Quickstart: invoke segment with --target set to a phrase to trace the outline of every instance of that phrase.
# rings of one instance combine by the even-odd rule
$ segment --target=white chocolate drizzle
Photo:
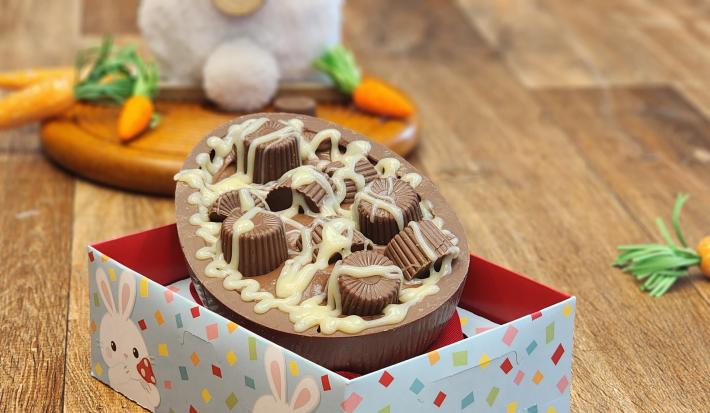
[[[245,158],[245,137],[256,133],[269,119],[259,118],[232,125],[224,137],[212,136],[205,141],[209,150],[196,156],[197,168],[180,171],[174,178],[196,190],[186,200],[198,210],[188,221],[197,228],[195,233],[206,244],[195,252],[196,259],[209,261],[204,272],[207,277],[221,278],[225,289],[236,291],[244,302],[255,302],[254,311],[262,314],[274,308],[287,313],[297,333],[318,326],[323,334],[341,332],[354,334],[370,328],[395,324],[404,320],[410,308],[428,296],[439,292],[438,281],[451,272],[452,261],[458,254],[457,240],[448,230],[454,246],[447,251],[438,271],[431,266],[428,277],[423,280],[403,281],[401,268],[394,266],[353,267],[337,262],[328,278],[327,291],[303,300],[303,294],[317,272],[328,269],[330,257],[338,253],[343,259],[351,254],[354,232],[357,228],[357,203],[364,201],[372,204],[371,220],[378,209],[383,209],[394,217],[400,229],[404,228],[402,210],[395,205],[392,195],[393,182],[402,163],[394,158],[383,158],[374,166],[380,175],[387,178],[387,194],[374,194],[368,189],[363,176],[355,172],[356,163],[367,157],[371,147],[368,141],[356,140],[347,144],[343,153],[340,148],[340,132],[334,129],[321,130],[309,140],[305,138],[301,119],[281,120],[282,128],[264,135],[253,138]],[[301,249],[284,263],[276,282],[274,293],[262,290],[257,277],[244,277],[238,270],[238,236],[253,229],[252,219],[262,208],[256,206],[252,194],[263,201],[270,190],[290,179],[292,190],[316,182],[325,189],[326,194],[319,212],[310,211],[302,195],[294,190],[291,208],[276,213],[289,229],[287,234],[298,235],[301,241]],[[400,280],[408,288],[400,288],[399,303],[386,306],[381,317],[366,319],[355,315],[343,316],[337,280],[340,274],[356,277],[380,276]],[[287,136],[297,136],[301,162],[316,163],[316,167],[307,164],[290,170],[279,179],[266,184],[253,184],[255,150],[257,146]],[[219,195],[238,189],[241,209],[246,212],[234,224],[231,263],[225,261],[219,240],[221,223],[209,221],[209,208]],[[327,162],[319,160],[316,151],[320,144],[330,141],[330,162],[340,162],[344,165],[335,171],[329,181],[319,170]],[[236,173],[217,182],[212,179],[222,168],[233,149],[236,153]],[[430,202],[424,199],[420,204],[424,217],[443,229],[443,220],[435,215]],[[341,204],[346,195],[346,179],[354,182],[358,190],[351,208],[342,208]],[[420,244],[429,258],[433,252],[415,222],[411,224]],[[421,182],[421,175],[408,173],[399,178],[416,188]],[[307,226],[293,219],[301,209],[315,220]],[[312,235],[315,225],[322,225],[321,242],[314,244]]]

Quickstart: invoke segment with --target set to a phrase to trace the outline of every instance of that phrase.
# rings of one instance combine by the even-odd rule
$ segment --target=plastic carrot
[[[377,78],[368,78],[362,79],[360,71],[351,52],[342,46],[337,46],[330,49],[314,62],[315,67],[329,75],[340,91],[352,96],[353,102],[357,108],[374,114],[393,117],[406,117],[412,115],[414,111],[414,106],[410,100],[398,90]]]
[[[620,253],[613,265],[643,281],[640,290],[649,292],[652,296],[657,297],[663,295],[675,282],[678,278],[688,276],[690,267],[699,266],[703,274],[710,279],[710,236],[703,238],[694,250],[687,245],[684,235],[680,226],[680,213],[683,205],[688,198],[688,194],[682,194],[677,197],[672,214],[672,224],[678,243],[673,240],[663,220],[659,217],[656,222],[665,244],[641,244],[618,246]]]
[[[158,76],[158,72],[154,65],[144,63],[136,56],[134,60],[137,79],[134,86],[133,95],[124,102],[119,118],[117,130],[119,138],[124,142],[134,138],[151,126],[155,126],[159,119],[155,113],[152,98],[157,88]]]
[[[54,116],[61,113],[75,103],[75,99],[73,91],[73,75],[65,76],[47,79],[33,84],[23,89],[10,94],[0,101],[0,129],[14,127],[40,120],[44,118]]]
[[[70,67],[58,67],[54,68],[36,68],[12,71],[0,72],[0,88],[9,89],[21,89],[48,79],[72,77],[74,73],[74,68]]]

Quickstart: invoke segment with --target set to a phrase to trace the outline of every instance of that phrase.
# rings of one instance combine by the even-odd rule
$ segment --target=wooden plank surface
[[[610,267],[615,245],[657,239],[653,218],[669,214],[675,192],[686,191],[692,194],[682,219],[689,239],[696,240],[710,229],[707,206],[710,202],[710,96],[706,81],[710,59],[702,47],[710,37],[707,6],[695,1],[667,2],[647,0],[572,2],[561,0],[415,0],[346,2],[345,38],[367,70],[382,76],[414,96],[421,114],[421,145],[410,159],[434,180],[459,215],[475,252],[579,297],[572,391],[573,411],[701,412],[709,406],[710,283],[696,275],[683,281],[660,300],[640,293],[635,280]],[[0,360],[4,375],[0,377],[0,405],[19,411],[86,411],[141,410],[89,376],[86,244],[173,221],[173,201],[111,190],[77,179],[52,166],[41,155],[34,126],[0,134],[0,208],[5,212],[0,219],[0,330],[12,351]],[[0,69],[64,61],[73,51],[26,47],[37,43],[38,36],[52,35],[62,30],[74,33],[68,48],[94,37],[114,5],[68,0],[42,28],[16,22],[30,20],[41,3],[0,0]],[[118,18],[109,28],[123,36],[133,36],[131,23]],[[25,328],[40,319],[39,328]]]

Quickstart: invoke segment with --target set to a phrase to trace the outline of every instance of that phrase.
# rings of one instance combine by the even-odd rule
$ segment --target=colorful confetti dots
[[[158,310],[154,313],[154,317],[157,323],[160,327],[163,323],[164,325],[164,319],[162,313]]]
[[[172,381],[170,380],[165,380],[164,383],[164,388],[169,390],[172,389]]]
[[[531,313],[531,318],[533,321],[541,317],[542,317],[542,312],[539,311],[532,314]]]
[[[212,397],[208,389],[206,388],[204,388],[201,392],[201,396],[203,400],[205,403],[209,403],[211,401]]]
[[[183,328],[183,323],[182,318],[180,313],[176,313],[178,314],[175,314],[176,327],[179,328]]]
[[[567,304],[566,304],[563,309],[563,314],[565,317],[569,317],[571,314],[573,309],[571,305]]]
[[[193,352],[190,358],[192,363],[195,367],[198,366],[198,365],[200,361],[199,354],[198,356],[197,352]]]
[[[249,359],[252,360],[257,360],[256,345],[256,339],[253,337],[249,337],[248,339]]]
[[[168,289],[164,292],[164,298],[166,302],[166,303],[170,304],[173,300],[174,296],[174,292],[172,290]]]
[[[93,252],[89,251],[88,254],[88,255],[90,262],[93,262],[95,258],[94,259],[94,255]]]
[[[141,330],[145,330],[147,329],[147,325],[144,319],[142,319],[138,321],[138,325]]]
[[[341,409],[347,413],[352,413],[359,405],[363,399],[357,392],[352,392],[341,404]]]
[[[537,347],[538,345],[536,341],[534,340],[527,346],[526,351],[528,355],[531,355]]]
[[[144,277],[143,276],[140,280],[139,285],[139,293],[141,297],[148,297],[149,293],[148,288],[148,279]]]
[[[158,345],[158,354],[163,357],[168,357],[169,355],[169,351],[168,347],[166,343],[161,343],[159,344]]]
[[[415,379],[410,386],[409,389],[411,392],[418,395],[424,388],[425,387],[423,383],[418,379]]]
[[[324,391],[329,391],[331,390],[331,386],[330,382],[329,377],[328,375],[322,375],[321,377],[321,381],[322,387]]]
[[[206,335],[207,339],[210,341],[214,340],[219,337],[218,336],[218,325],[217,323],[214,323],[210,324],[205,327]]]
[[[255,382],[253,378],[249,376],[244,376],[244,378],[245,386],[253,390],[255,390]]]
[[[99,376],[101,376],[103,373],[103,369],[100,363],[97,362],[94,369],[96,374]]]
[[[446,398],[446,393],[439,391],[436,398],[434,399],[433,404],[438,407],[441,407]]]
[[[219,378],[222,378],[222,374],[221,369],[217,366],[213,364],[212,363],[211,370],[213,375]]]
[[[236,355],[233,351],[230,351],[226,353],[226,358],[227,362],[231,365],[233,365],[235,364],[237,360],[237,356]]]
[[[534,406],[530,406],[527,410],[527,413],[538,413],[538,409],[537,405],[532,405]]]
[[[468,352],[466,351],[457,351],[459,352],[454,352],[452,355],[453,361],[453,365],[456,366],[464,366],[468,364]]]
[[[482,369],[486,369],[489,365],[491,360],[489,356],[488,355],[484,353],[482,355],[479,360],[479,364]]]
[[[564,347],[560,343],[551,357],[552,362],[556,365],[558,364],[560,360],[564,353]]]
[[[226,324],[227,329],[230,334],[234,332],[238,327],[239,326],[235,323],[231,321]]]
[[[390,405],[388,405],[378,410],[378,413],[390,413]]]
[[[513,380],[516,385],[520,385],[525,375],[522,371],[518,371],[518,372]]]
[[[238,401],[238,399],[235,394],[232,391],[226,399],[225,398],[225,403],[228,409],[231,410],[235,407]]]
[[[499,388],[494,386],[489,392],[488,397],[487,395],[486,401],[489,406],[492,406],[495,402],[497,398],[500,391],[500,389]]]
[[[516,413],[517,411],[518,403],[516,402],[511,402],[507,404],[506,409],[507,413]]]
[[[386,370],[381,376],[379,380],[379,383],[386,388],[387,387],[394,381],[394,377],[389,373]]]
[[[547,410],[547,412],[545,413],[555,413],[557,412],[554,406],[550,406]]]
[[[427,357],[430,365],[434,365],[440,360],[440,356],[438,351],[432,351],[427,354]]]
[[[546,327],[546,344],[548,344],[554,340],[555,334],[555,323],[553,322]]]
[[[117,279],[115,270],[113,268],[109,268],[108,270],[109,276],[110,281],[115,282],[116,280]]]
[[[200,315],[200,311],[199,306],[194,306],[196,307],[192,307],[190,311],[193,318],[198,318]]]
[[[295,377],[299,375],[299,370],[297,362],[294,360],[290,360],[289,363],[289,369],[291,376]]]
[[[179,366],[179,373],[182,380],[185,381],[189,380],[187,369],[185,366]]]
[[[513,342],[518,333],[518,329],[513,326],[509,326],[504,335],[502,340],[505,345],[510,346]]]
[[[538,369],[532,378],[533,383],[534,383],[537,385],[539,385],[542,381],[544,378],[544,376]]]
[[[569,382],[566,376],[563,376],[556,385],[560,393],[564,393],[569,383]]]
[[[513,367],[512,364],[508,358],[506,358],[504,362],[500,365],[500,369],[506,374],[507,374],[511,371]]]
[[[474,403],[475,400],[473,392],[470,392],[469,394],[464,397],[461,401],[461,408],[462,410]]]

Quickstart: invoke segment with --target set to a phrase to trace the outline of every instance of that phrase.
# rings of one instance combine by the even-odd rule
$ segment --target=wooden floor
[[[654,217],[668,214],[677,191],[692,194],[682,220],[689,239],[697,240],[710,229],[710,3],[693,0],[586,0],[458,0],[347,1],[345,36],[367,70],[393,81],[415,97],[421,113],[422,144],[411,160],[436,182],[462,219],[474,252],[579,297],[574,353],[573,410],[580,412],[701,412],[710,409],[710,282],[697,275],[684,280],[659,300],[640,293],[634,280],[610,267],[616,245],[657,239]],[[0,134],[0,332],[4,353],[0,360],[0,406],[7,411],[110,411],[137,407],[89,376],[86,244],[174,221],[172,200],[127,193],[88,183],[62,171],[42,156],[35,125]],[[0,69],[70,62],[75,49],[105,29],[128,37],[136,35],[132,2],[0,0]]]

